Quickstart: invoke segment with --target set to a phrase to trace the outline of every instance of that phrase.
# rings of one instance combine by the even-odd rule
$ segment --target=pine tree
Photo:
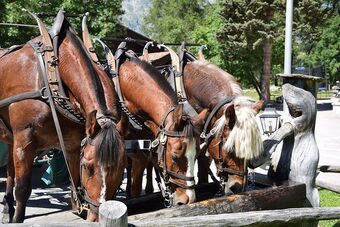
[[[268,100],[270,97],[270,83],[272,63],[272,58],[273,42],[280,36],[279,29],[282,28],[282,14],[278,16],[274,14],[282,6],[281,1],[275,0],[250,0],[246,1],[242,0],[234,0],[232,1],[222,1],[222,6],[221,15],[224,21],[223,26],[218,33],[218,38],[221,43],[227,58],[230,59],[229,68],[233,71],[234,66],[230,66],[234,64],[238,67],[244,67],[244,74],[248,74],[249,79],[261,95],[261,99]],[[260,84],[258,81],[259,73],[261,75]]]

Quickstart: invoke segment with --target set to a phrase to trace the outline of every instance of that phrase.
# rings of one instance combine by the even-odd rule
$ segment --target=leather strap
[[[46,74],[46,70],[44,60],[42,54],[43,53],[37,49],[40,48],[40,45],[36,45],[32,42],[31,45],[34,49],[41,69],[43,82],[46,88],[46,95],[48,99],[48,103],[49,103],[52,115],[60,145],[65,159],[65,161],[70,178],[71,183],[73,190],[77,189],[72,176],[71,173],[66,151],[66,147],[64,141],[60,125],[55,106],[52,95],[52,93],[49,87],[49,82]],[[76,192],[76,196],[75,198],[78,205],[80,206],[80,198],[78,198],[78,194]]]
[[[211,112],[208,117],[205,123],[203,131],[201,134],[201,138],[204,138],[205,140],[209,139],[212,134],[211,135],[207,134],[206,135],[208,128],[209,127],[212,119],[215,115],[221,108],[223,106],[228,103],[232,102],[232,100],[236,97],[234,96],[228,96],[228,97],[216,105]]]
[[[17,102],[28,99],[39,99],[44,100],[44,95],[42,94],[43,90],[43,89],[40,91],[25,92],[17,95],[16,95],[6,98],[0,101],[0,109],[9,105],[12,103]]]

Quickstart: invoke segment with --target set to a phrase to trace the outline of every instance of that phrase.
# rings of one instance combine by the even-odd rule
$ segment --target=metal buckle
[[[217,130],[217,128],[215,127],[210,130],[210,134],[211,136],[215,134]]]
[[[167,140],[167,135],[166,137],[165,133],[161,133],[160,138],[159,140],[162,145],[165,145]]]
[[[84,211],[88,212],[89,210],[89,205],[86,203],[82,203],[80,207],[79,208],[78,213],[79,215]]]
[[[151,141],[152,140],[138,140],[139,148],[143,150],[150,150],[152,146]]]
[[[155,148],[159,146],[159,140],[157,137],[156,139],[152,141],[151,146],[153,148]]]

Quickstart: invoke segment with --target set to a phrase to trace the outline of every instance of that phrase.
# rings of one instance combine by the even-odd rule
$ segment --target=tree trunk
[[[263,73],[261,83],[261,98],[266,101],[268,101],[270,98],[270,83],[271,73],[272,55],[272,51],[273,41],[270,39],[266,39],[264,45],[263,49],[264,48],[263,67]]]

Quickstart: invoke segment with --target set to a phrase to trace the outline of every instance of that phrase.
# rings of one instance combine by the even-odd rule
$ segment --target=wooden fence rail
[[[183,217],[164,218],[160,217],[152,219],[142,220],[128,220],[129,226],[256,226],[274,226],[272,227],[283,226],[301,226],[301,223],[305,223],[313,221],[336,219],[340,219],[340,207],[321,207],[317,208],[294,208],[275,210],[257,211],[211,215],[207,215]],[[16,226],[21,227],[79,227],[92,227],[109,226],[107,220],[112,219],[112,215],[99,221],[99,223],[84,222],[80,223],[56,223],[34,224],[30,223],[14,224],[6,224],[0,226],[7,227],[12,227]],[[112,214],[109,210],[106,214],[110,215]],[[126,226],[127,223],[123,223],[121,226]],[[114,211],[118,207],[113,207]]]
[[[130,225],[141,226],[213,226],[284,226],[294,226],[301,226],[302,223],[318,220],[340,219],[340,207],[323,208],[293,208],[278,210],[257,211],[237,213],[233,213],[214,215],[209,215],[186,217],[164,218],[160,217],[153,220],[133,221],[129,222]]]

